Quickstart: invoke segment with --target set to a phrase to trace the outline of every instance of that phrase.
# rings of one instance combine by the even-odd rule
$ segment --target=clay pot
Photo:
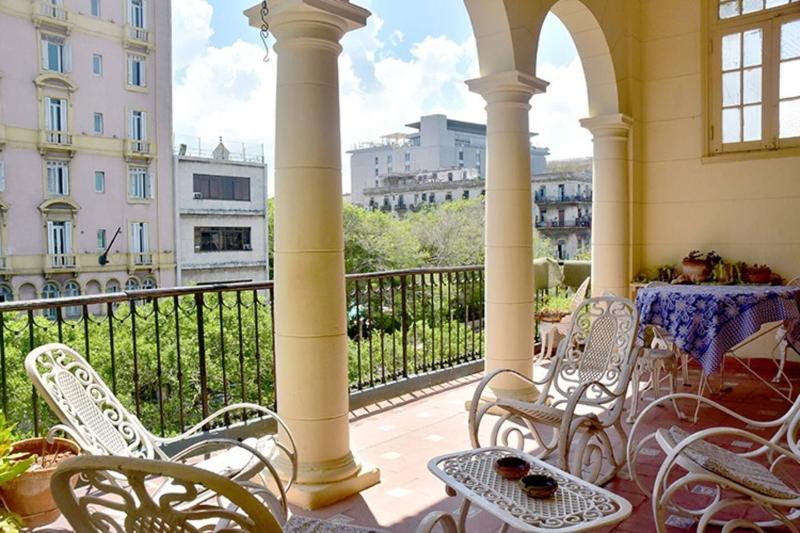
[[[683,275],[690,281],[694,283],[701,283],[705,281],[709,278],[712,271],[712,266],[707,260],[683,259],[682,266]]]
[[[769,267],[765,268],[758,268],[748,267],[746,272],[747,274],[747,282],[754,284],[768,284],[772,282],[772,272]]]
[[[37,468],[35,463],[29,470],[0,488],[0,495],[9,510],[21,516],[25,526],[29,528],[39,527],[55,521],[61,514],[52,496],[50,489],[50,478],[60,462],[80,453],[80,449],[76,443],[66,439],[56,438],[53,443],[48,443],[45,438],[33,438],[16,442],[12,447],[13,453],[21,453],[37,455],[64,454],[58,461],[54,461],[45,468]],[[78,482],[76,476],[73,482]]]

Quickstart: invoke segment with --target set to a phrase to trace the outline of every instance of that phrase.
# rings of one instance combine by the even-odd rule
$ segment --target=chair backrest
[[[573,314],[578,307],[586,298],[589,285],[590,281],[590,277],[587,277],[576,290],[570,302],[569,308],[569,312]]]
[[[260,491],[267,492],[263,487],[248,488],[215,473],[184,464],[153,460],[108,456],[96,456],[84,455],[65,461],[53,473],[50,484],[54,499],[63,514],[75,531],[90,533],[113,531],[130,533],[219,531],[268,532],[281,532],[281,526],[267,507],[256,496]],[[167,481],[180,490],[155,494],[152,487]],[[202,500],[202,508],[195,505],[199,494],[210,491],[217,497]],[[121,478],[128,480],[124,489],[108,480]],[[78,495],[74,487],[79,476],[89,487],[80,487]]]
[[[549,385],[565,397],[569,397],[578,387],[590,382],[600,382],[614,393],[627,386],[635,361],[635,355],[632,350],[638,322],[638,313],[633,302],[624,298],[605,296],[587,299],[578,306],[573,315],[569,332],[556,361],[552,380]],[[588,392],[587,397],[581,404],[604,405],[612,399],[598,387],[592,387]]]
[[[63,344],[47,344],[30,352],[25,359],[25,368],[34,385],[53,411],[85,451],[93,454],[153,458],[156,453],[151,436],[136,417],[125,408],[85,359],[75,351]]]

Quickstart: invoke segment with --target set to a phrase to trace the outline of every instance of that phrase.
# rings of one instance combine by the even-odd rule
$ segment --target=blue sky
[[[424,114],[441,113],[463,120],[485,122],[484,101],[467,90],[464,81],[478,76],[477,56],[469,19],[462,0],[354,0],[373,12],[367,27],[348,34],[343,41],[340,70],[343,152],[357,142],[377,139],[381,135],[398,131]],[[175,134],[262,143],[269,164],[274,152],[274,93],[276,58],[265,64],[262,60],[264,54],[257,30],[248,26],[241,11],[256,3],[252,0],[173,0],[174,96]],[[546,94],[534,96],[530,127],[539,133],[536,143],[550,148],[553,159],[591,155],[591,136],[577,124],[588,113],[582,67],[569,33],[555,16],[546,20],[540,43],[536,75],[552,84]],[[343,184],[349,188],[349,157],[343,153]]]

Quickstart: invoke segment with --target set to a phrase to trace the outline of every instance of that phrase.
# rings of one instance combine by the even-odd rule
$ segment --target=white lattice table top
[[[579,479],[527,454],[512,449],[499,447],[473,450],[441,456],[431,460],[427,465],[430,471],[458,493],[512,527],[525,532],[563,532],[586,531],[618,523],[630,515],[632,508],[627,500],[606,490]],[[524,458],[531,466],[530,473],[550,476],[558,481],[558,490],[552,497],[544,499],[532,498],[522,491],[516,482],[505,480],[496,473],[494,465],[497,459],[508,456]]]

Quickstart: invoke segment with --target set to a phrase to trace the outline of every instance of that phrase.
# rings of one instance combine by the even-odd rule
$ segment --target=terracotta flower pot
[[[39,461],[30,467],[25,473],[4,485],[0,490],[0,495],[9,510],[21,516],[26,527],[33,528],[48,524],[56,520],[61,514],[53,499],[50,489],[50,478],[60,462],[68,458],[79,454],[80,450],[77,444],[70,440],[58,438],[52,443],[48,443],[45,438],[33,438],[17,442],[12,447],[14,453],[23,453],[37,455],[40,459],[44,456],[55,456],[54,460],[43,467]]]
[[[747,282],[755,284],[768,284],[772,282],[772,272],[770,268],[756,268],[748,267],[747,272]]]
[[[683,275],[690,281],[694,283],[701,283],[705,281],[709,278],[712,271],[712,267],[709,261],[692,259],[683,259],[682,266]]]

